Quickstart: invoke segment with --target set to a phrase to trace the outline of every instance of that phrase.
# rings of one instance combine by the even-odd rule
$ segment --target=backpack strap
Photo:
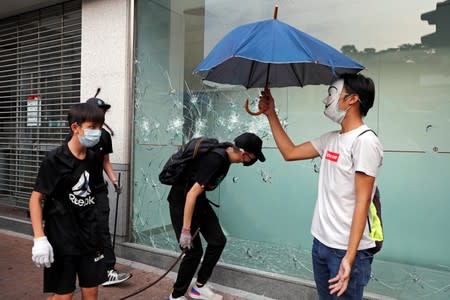
[[[376,136],[377,136],[376,132],[371,129],[367,129],[365,130],[359,134],[356,138],[357,138],[365,133],[370,131],[374,133],[375,135]]]
[[[203,143],[204,138],[199,138],[194,147],[193,154],[192,153],[192,158],[195,158],[198,154],[202,141]]]
[[[209,203],[216,207],[216,208],[220,208],[220,204],[217,204],[212,201],[208,199],[207,199]]]

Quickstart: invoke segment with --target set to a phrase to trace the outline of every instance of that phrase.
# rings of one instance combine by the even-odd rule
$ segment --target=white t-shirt
[[[343,250],[347,249],[356,199],[355,192],[355,172],[359,171],[373,177],[377,176],[383,160],[383,148],[377,136],[372,132],[367,132],[358,137],[363,131],[370,129],[365,124],[356,129],[342,134],[338,131],[329,132],[311,142],[322,158],[319,176],[318,195],[311,227],[311,234],[322,243],[330,247]],[[358,250],[366,249],[374,247],[376,243],[369,237],[367,223]],[[372,196],[375,191],[375,184]]]

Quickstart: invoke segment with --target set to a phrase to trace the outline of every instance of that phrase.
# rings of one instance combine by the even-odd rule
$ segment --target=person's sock
[[[198,282],[196,282],[196,286],[200,288],[201,288],[206,284],[202,284]]]

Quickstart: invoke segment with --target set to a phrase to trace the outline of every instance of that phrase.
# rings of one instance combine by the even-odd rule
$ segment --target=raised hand
[[[275,107],[274,100],[272,96],[269,88],[265,88],[263,92],[262,90],[261,93],[260,100],[258,105],[259,111],[267,116],[272,115],[270,114],[275,114]]]

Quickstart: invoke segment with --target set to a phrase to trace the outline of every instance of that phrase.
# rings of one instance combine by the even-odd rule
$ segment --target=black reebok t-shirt
[[[93,152],[88,151],[84,160],[77,159],[71,152],[66,143],[61,146],[49,152],[41,164],[35,184],[34,190],[40,192],[45,195],[44,211],[45,225],[44,231],[56,253],[61,254],[75,255],[97,251],[102,249],[96,216],[96,187],[101,184],[98,180],[101,170]]]
[[[197,182],[203,187],[205,191],[212,191],[218,186],[228,173],[231,164],[225,150],[220,148],[209,152],[194,160],[188,165],[185,172],[184,172],[182,180],[173,185],[169,195],[169,201],[184,201],[187,193],[193,185]],[[202,193],[197,200],[206,199],[205,193]],[[221,154],[215,152],[220,150]]]

